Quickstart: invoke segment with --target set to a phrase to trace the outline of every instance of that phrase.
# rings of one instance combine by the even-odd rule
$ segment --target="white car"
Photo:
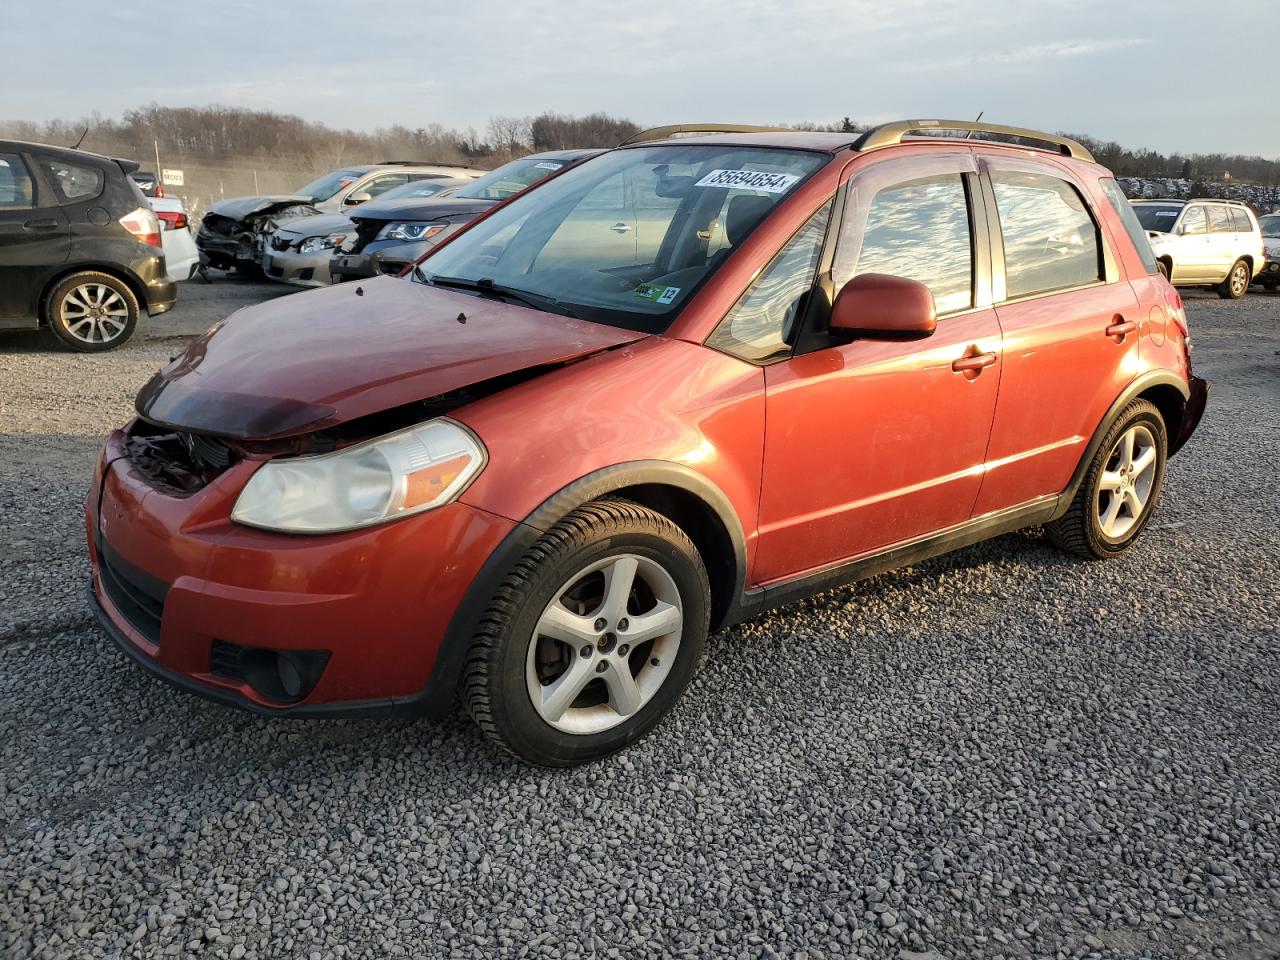
[[[1256,274],[1263,269],[1266,259],[1260,227],[1252,211],[1242,203],[1224,200],[1135,200],[1131,202],[1141,224],[1147,230],[1151,246],[1161,268],[1176,286],[1210,286],[1226,300],[1243,296]]]
[[[1267,261],[1264,267],[1255,274],[1256,281],[1272,292],[1280,288],[1280,210],[1259,218],[1259,220]]]
[[[182,200],[176,197],[149,197],[148,201],[159,219],[168,279],[175,282],[191,279],[199,267],[199,253],[190,228],[190,222]]]

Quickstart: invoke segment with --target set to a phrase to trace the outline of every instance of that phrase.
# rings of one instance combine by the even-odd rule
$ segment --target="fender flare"
[[[437,719],[447,715],[453,706],[472,638],[499,585],[514,565],[547,530],[581,505],[621,489],[643,485],[673,487],[697,497],[716,514],[732,542],[735,587],[730,605],[732,610],[737,608],[746,583],[746,547],[742,526],[727,496],[709,479],[683,464],[661,460],[642,460],[603,467],[568,484],[539,504],[525,519],[517,523],[482,565],[454,612],[442,638],[427,684],[415,698],[420,712]]]
[[[1140,395],[1155,387],[1172,387],[1177,390],[1185,405],[1191,397],[1191,392],[1186,382],[1170,372],[1164,371],[1151,371],[1138,377],[1125,388],[1107,410],[1090,439],[1076,467],[1066,488],[1060,493],[1058,503],[1053,515],[1054,520],[1068,510],[1105,435],[1121,412]],[[1170,443],[1174,442],[1174,437],[1168,437]]]

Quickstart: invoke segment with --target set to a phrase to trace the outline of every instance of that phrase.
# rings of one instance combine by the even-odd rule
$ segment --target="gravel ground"
[[[0,938],[0,957],[188,956],[275,958],[565,956],[883,957],[902,960],[1014,957],[1280,957],[1280,647],[1276,479],[1280,430],[1280,296],[1254,294],[1237,303],[1188,294],[1199,371],[1215,383],[1209,414],[1190,447],[1171,462],[1164,504],[1141,543],[1120,562],[1080,565],[1026,535],[1011,536],[793,606],[711,638],[706,666],[672,717],[649,739],[614,759],[565,773],[530,769],[495,756],[461,714],[445,722],[265,721],[175,692],[131,665],[94,626],[86,605],[80,503],[101,435],[127,416],[134,390],[200,323],[183,315],[199,299],[210,320],[263,289],[229,283],[201,289],[127,348],[104,357],[69,356],[36,337],[0,338]]]

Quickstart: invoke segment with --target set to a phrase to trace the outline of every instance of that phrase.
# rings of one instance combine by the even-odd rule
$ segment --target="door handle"
[[[23,226],[25,230],[32,231],[44,231],[53,230],[58,227],[58,220],[50,218],[48,219],[34,219],[26,221]]]
[[[612,231],[620,235],[623,235],[630,231],[631,227],[627,224],[621,221],[608,228]]]
[[[1106,335],[1115,339],[1117,343],[1122,343],[1128,334],[1135,332],[1138,328],[1137,321],[1125,321],[1122,316],[1116,315],[1113,319],[1113,321],[1105,330]]]
[[[956,372],[967,373],[971,372],[975,374],[997,362],[997,355],[993,353],[980,353],[973,355],[967,355],[954,361],[951,368]]]

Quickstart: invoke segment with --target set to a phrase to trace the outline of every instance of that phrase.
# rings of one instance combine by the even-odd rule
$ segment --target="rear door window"
[[[1229,208],[1221,206],[1210,206],[1208,210],[1208,214],[1210,231],[1214,233],[1233,233],[1235,229]]]
[[[102,170],[95,166],[57,159],[50,158],[40,161],[60,200],[64,203],[76,203],[91,200],[99,196],[102,192],[104,177]]]
[[[1103,279],[1098,227],[1082,198],[1074,186],[1055,176],[993,169],[990,174],[1003,236],[1007,299],[1016,299],[1096,283]]]
[[[32,180],[23,160],[15,154],[0,153],[0,209],[20,209],[34,207],[34,189]]]

